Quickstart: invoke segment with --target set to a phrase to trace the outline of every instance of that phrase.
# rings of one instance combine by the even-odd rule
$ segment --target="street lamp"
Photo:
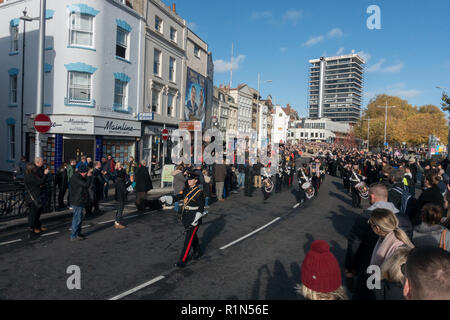
[[[450,150],[450,129],[449,127],[448,140],[447,151],[447,155],[449,154]],[[444,94],[445,92],[445,90],[449,90],[450,92],[450,88],[440,86],[436,86],[437,89],[441,89],[443,92]],[[449,117],[449,123],[450,121],[450,115]]]
[[[31,22],[35,20],[39,20],[39,17],[35,18],[29,17],[27,14],[27,9],[26,6],[23,12],[23,16],[19,18],[24,21],[23,28],[23,35],[22,56],[22,73],[21,94],[21,145],[20,143],[21,149],[21,156],[24,156],[23,143],[23,123],[24,101],[24,86],[25,58],[25,51],[26,29],[26,22]]]
[[[260,111],[259,113],[260,108],[259,103],[260,105],[260,84],[261,82],[260,77],[260,73],[258,73],[258,83],[257,102],[257,128],[258,146],[259,147],[261,147],[261,136],[259,128],[260,124],[259,125]],[[270,83],[273,81],[271,80],[264,80],[263,83]]]
[[[370,151],[369,143],[370,139],[370,121],[376,120],[374,119],[366,118],[368,119],[364,119],[362,120],[367,120],[368,122],[368,132],[367,139],[368,143],[367,141],[367,147],[369,153]]]
[[[387,120],[388,108],[388,104],[386,100],[386,106],[376,106],[380,108],[385,108],[385,123],[384,140],[384,147],[386,147],[387,139]],[[389,108],[394,108],[397,106],[389,106]]]
[[[23,16],[19,18],[24,21],[24,26],[26,22],[31,22],[35,20],[40,20],[39,37],[38,66],[37,92],[36,107],[36,115],[42,113],[43,113],[44,82],[44,69],[45,47],[45,33],[46,11],[46,0],[41,0],[40,7],[40,17],[31,17],[27,16],[26,8],[23,12]],[[39,157],[42,156],[42,152],[40,144],[40,133],[36,130],[35,145],[35,157]],[[22,80],[22,110],[23,108],[23,78]],[[24,67],[22,67],[22,75],[23,77]],[[25,27],[24,29],[24,41],[25,39]],[[25,45],[23,42],[23,48]],[[22,115],[23,117],[23,110]],[[23,124],[22,129],[23,131]]]

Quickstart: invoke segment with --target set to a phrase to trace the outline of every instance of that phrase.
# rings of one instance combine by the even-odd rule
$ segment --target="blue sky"
[[[229,68],[232,42],[234,46],[233,88],[239,83],[246,83],[257,89],[257,73],[261,73],[261,80],[272,80],[272,83],[261,83],[261,96],[266,97],[270,92],[276,104],[290,104],[304,117],[307,113],[308,61],[323,55],[330,56],[340,53],[347,54],[354,50],[366,59],[364,108],[375,94],[385,93],[399,96],[418,106],[431,103],[439,106],[441,93],[435,86],[450,87],[450,0],[397,0],[379,1],[353,0],[339,1],[325,0],[305,1],[291,0],[275,1],[261,0],[229,1],[204,0],[176,1],[178,15],[187,20],[191,29],[207,42],[215,62],[215,85],[230,82]],[[366,21],[371,16],[366,11],[370,5],[378,5],[381,10],[381,30],[368,30]]]

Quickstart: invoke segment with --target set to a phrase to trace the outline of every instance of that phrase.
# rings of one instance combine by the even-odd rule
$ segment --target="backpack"
[[[416,199],[412,197],[408,190],[405,188],[394,187],[393,190],[401,194],[401,204],[399,210],[399,215],[403,216],[408,217],[411,219],[413,218],[415,213]]]

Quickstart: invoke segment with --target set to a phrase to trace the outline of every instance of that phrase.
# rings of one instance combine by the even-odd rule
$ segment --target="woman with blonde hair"
[[[342,285],[341,276],[341,270],[338,262],[335,256],[330,252],[330,248],[327,242],[322,240],[317,240],[312,243],[310,250],[306,255],[301,267],[301,280],[302,284],[295,287],[296,292],[309,300],[347,300],[347,296],[345,290]]]
[[[373,251],[371,259],[370,265],[374,265],[381,266],[385,260],[389,258],[398,248],[405,247],[414,248],[414,246],[404,231],[399,228],[399,221],[395,214],[391,211],[386,209],[375,209],[372,213],[368,222],[371,226],[373,231],[380,237]]]
[[[376,300],[404,300],[403,289],[404,274],[403,273],[402,268],[406,263],[409,254],[412,249],[410,248],[399,248],[382,264],[381,269],[381,284],[380,289],[374,289]]]

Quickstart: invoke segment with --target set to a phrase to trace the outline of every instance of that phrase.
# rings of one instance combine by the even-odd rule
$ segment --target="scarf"
[[[381,267],[384,261],[390,257],[399,247],[404,246],[404,243],[396,238],[394,231],[392,231],[383,239],[380,237],[373,251],[371,259],[370,265],[376,265]]]

